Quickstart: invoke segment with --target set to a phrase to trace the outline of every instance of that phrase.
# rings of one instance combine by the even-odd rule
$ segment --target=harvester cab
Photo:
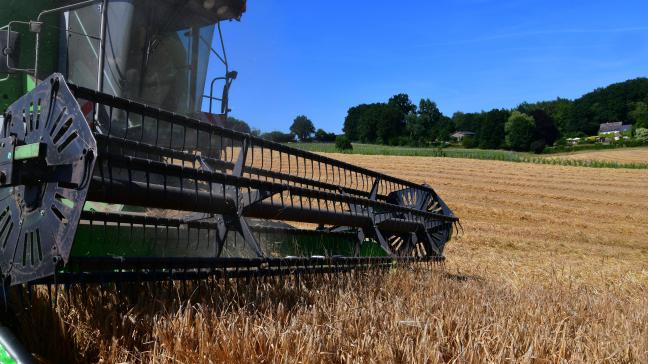
[[[442,261],[444,248],[458,219],[432,188],[221,127],[229,112],[228,93],[237,73],[229,68],[220,22],[240,19],[246,8],[245,0],[108,0],[68,1],[38,0],[27,5],[10,2],[10,11],[0,11],[1,28],[0,105],[4,111],[0,132],[0,270],[4,286],[201,279],[210,277],[344,271],[374,267],[389,267],[396,261]],[[224,70],[220,76],[207,80],[216,64]]]
[[[201,113],[203,102],[217,114],[226,115],[229,110],[227,104],[229,88],[237,73],[229,69],[220,22],[240,19],[246,8],[246,0],[108,0],[86,1],[39,1],[30,5],[9,5],[12,9],[0,16],[5,18],[13,14],[30,13],[35,19],[0,19],[7,22],[0,30],[2,53],[0,57],[0,70],[6,77],[5,81],[28,77],[25,82],[25,92],[53,72],[61,73],[69,83],[178,113],[189,115]],[[222,71],[221,75],[212,79],[208,95],[204,94],[208,69],[211,65],[213,72]],[[212,46],[214,39],[220,44],[215,50]],[[214,91],[219,85],[221,91],[214,97]],[[18,78],[9,75],[22,73]]]

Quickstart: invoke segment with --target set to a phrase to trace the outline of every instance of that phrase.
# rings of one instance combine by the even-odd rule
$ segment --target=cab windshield
[[[105,56],[102,85],[100,91],[179,113],[189,114],[200,111],[215,25],[199,21],[200,14],[190,13],[188,3],[196,3],[192,0],[178,1],[148,0],[110,0],[107,5]],[[96,89],[99,82],[97,72],[99,64],[101,24],[101,5],[91,5],[83,8],[65,13],[67,50],[64,60],[65,69],[69,80],[81,86]]]

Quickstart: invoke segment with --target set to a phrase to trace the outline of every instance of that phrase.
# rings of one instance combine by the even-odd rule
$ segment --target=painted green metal
[[[105,226],[101,225],[94,225],[79,224],[70,256],[77,257],[119,256],[128,257],[160,257],[183,256],[200,256],[210,252],[213,254],[215,248],[205,245],[198,247],[187,240],[184,236],[180,237],[172,233],[167,236],[160,236],[152,226],[146,228],[138,227],[128,228],[114,224]],[[161,245],[160,240],[165,240]]]
[[[25,348],[14,334],[5,326],[0,326],[0,364],[30,364],[35,363],[34,359],[30,353]]]
[[[0,27],[6,25],[11,21],[24,21],[35,20],[41,11],[59,6],[60,2],[53,0],[2,0],[2,11],[0,11]],[[44,27],[41,35],[39,75],[43,78],[55,71],[58,63],[58,46],[59,32],[57,15],[53,15],[46,19],[48,26]],[[34,83],[30,76],[23,73],[11,74],[8,80],[0,82],[0,112],[4,111],[7,107],[27,92],[33,89]],[[29,68],[33,67],[34,58],[35,34],[30,32],[25,25],[19,25],[11,30],[20,32],[20,54],[19,58],[21,67]],[[0,74],[0,78],[5,76]]]
[[[71,253],[71,257],[91,257],[110,256],[133,257],[169,257],[188,256],[197,257],[213,255],[216,248],[214,242],[203,243],[208,240],[206,231],[202,232],[202,236],[188,236],[184,233],[178,234],[174,231],[169,234],[161,234],[152,226],[147,227],[133,226],[119,226],[115,224],[101,225],[79,224]],[[269,254],[276,257],[295,256],[354,256],[353,245],[349,240],[327,235],[308,235],[273,233],[266,233],[262,242]],[[370,240],[365,240],[360,247],[360,257],[378,257],[387,256],[384,250],[376,243]]]
[[[20,146],[15,147],[14,152],[14,160],[22,160],[36,158],[39,156],[40,147],[40,143],[31,143],[33,144],[28,144]]]
[[[5,347],[1,344],[0,345],[0,363],[5,364],[17,364],[17,363],[16,359],[12,357]]]

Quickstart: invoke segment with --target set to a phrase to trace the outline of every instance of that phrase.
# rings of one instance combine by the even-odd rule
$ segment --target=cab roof
[[[212,24],[222,20],[239,20],[246,9],[246,0],[108,0],[110,1],[131,2],[136,4],[139,2],[145,2],[163,5],[169,5],[177,7],[180,11],[175,18],[184,18],[181,22],[186,23],[187,18],[191,19],[193,25],[199,26],[208,24]],[[60,5],[69,5],[81,2],[81,0],[60,0]]]

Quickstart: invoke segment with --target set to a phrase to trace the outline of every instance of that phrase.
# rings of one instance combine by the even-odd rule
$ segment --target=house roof
[[[456,131],[456,132],[451,135],[454,136],[465,136],[474,135],[477,133],[470,131]]]
[[[600,124],[599,131],[600,133],[617,132],[622,132],[629,131],[632,127],[632,125],[625,125],[624,126],[622,122],[611,122],[607,123],[604,123]]]

